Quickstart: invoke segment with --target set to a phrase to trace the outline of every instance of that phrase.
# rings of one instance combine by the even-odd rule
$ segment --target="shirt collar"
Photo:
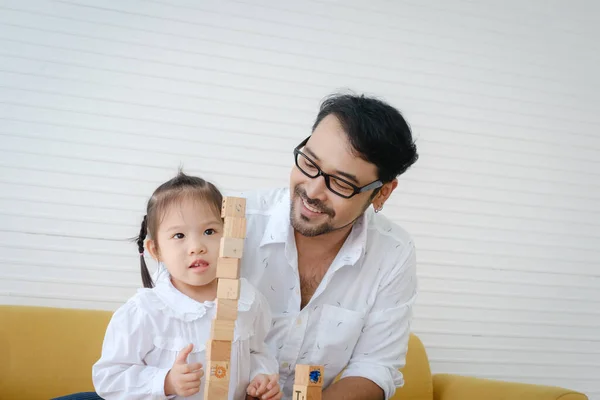
[[[289,190],[286,190],[285,195],[281,196],[280,200],[271,206],[269,213],[269,220],[261,241],[260,246],[276,243],[286,243],[287,240],[294,240],[293,230],[290,220],[290,207],[291,207]],[[371,219],[372,211],[369,209],[356,219],[349,235],[337,256],[333,266],[336,269],[344,265],[354,265],[366,251],[368,226]]]
[[[159,280],[156,284],[154,291],[159,299],[175,314],[182,319],[189,320],[200,318],[206,314],[207,308],[211,308],[215,305],[214,301],[199,302],[185,295],[175,288],[172,283],[170,277],[167,277]]]

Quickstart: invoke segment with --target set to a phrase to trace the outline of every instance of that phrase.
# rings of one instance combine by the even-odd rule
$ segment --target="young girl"
[[[158,187],[150,198],[137,243],[140,254],[142,278],[145,287],[116,311],[108,325],[100,358],[93,367],[93,383],[98,394],[105,399],[164,399],[176,396],[197,399],[203,399],[205,382],[203,366],[207,364],[205,346],[209,339],[216,306],[216,267],[223,224],[220,215],[222,196],[215,186],[200,178],[180,174]],[[231,349],[229,399],[244,399],[248,396],[279,400],[282,396],[278,382],[278,367],[276,359],[269,351],[264,341],[271,324],[271,315],[266,298],[242,278],[234,338]],[[144,260],[144,242],[147,236],[146,249],[166,270],[162,278],[158,277],[155,286]]]

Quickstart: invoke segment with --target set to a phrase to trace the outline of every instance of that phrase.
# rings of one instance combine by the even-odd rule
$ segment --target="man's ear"
[[[382,208],[384,204],[398,185],[398,181],[399,180],[395,179],[391,181],[384,184],[380,189],[376,196],[373,198],[372,203],[375,209],[378,210]]]
[[[151,239],[147,239],[145,243],[145,246],[148,251],[152,257],[153,258],[157,261],[159,261],[159,253],[158,248],[155,241]]]

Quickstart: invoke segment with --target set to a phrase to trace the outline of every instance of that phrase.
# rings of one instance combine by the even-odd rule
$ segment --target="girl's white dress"
[[[206,369],[205,350],[206,344],[210,337],[212,321],[216,307],[215,301],[198,302],[178,291],[172,284],[169,278],[158,280],[153,289],[139,289],[137,293],[115,312],[108,326],[103,344],[101,358],[94,364],[92,372],[94,385],[98,394],[106,400],[121,399],[162,399],[181,398],[177,396],[165,396],[164,389],[165,377],[172,366],[178,353],[190,343],[194,346],[192,352],[188,357],[188,363],[201,362]],[[231,352],[229,400],[244,399],[248,384],[258,373],[273,374],[278,372],[277,360],[264,342],[271,325],[271,314],[266,298],[245,279],[241,279],[241,287],[237,318]],[[203,376],[199,393],[187,398],[194,399],[203,399],[205,380]]]

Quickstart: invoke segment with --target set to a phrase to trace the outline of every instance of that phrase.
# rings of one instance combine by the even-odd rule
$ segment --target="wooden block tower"
[[[224,197],[221,211],[221,215],[224,220],[224,230],[220,245],[219,257],[217,264],[217,287],[216,314],[212,324],[211,335],[206,348],[205,385],[204,400],[228,400],[230,373],[231,346],[234,336],[235,322],[237,318],[238,302],[240,291],[240,265],[246,231],[246,221],[245,216],[246,202],[245,198],[231,197]]]
[[[295,371],[295,379],[293,387],[293,391],[292,400],[321,400],[322,396],[322,390],[324,371],[324,367],[317,365],[311,365],[297,364]]]

